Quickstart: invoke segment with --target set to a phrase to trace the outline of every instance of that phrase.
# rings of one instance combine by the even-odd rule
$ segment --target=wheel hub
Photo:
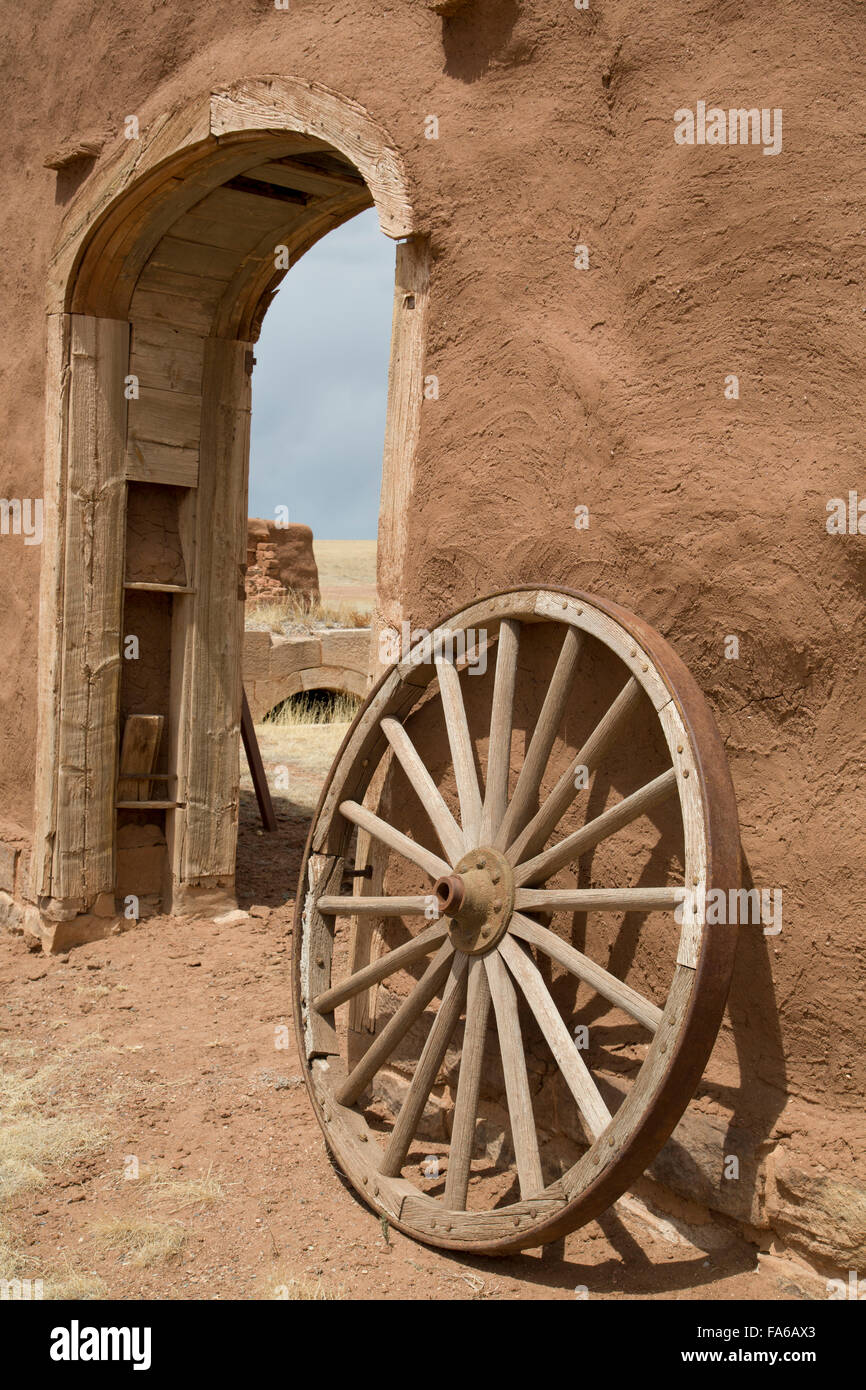
[[[514,880],[511,866],[502,854],[490,847],[481,847],[468,853],[456,864],[452,873],[437,880],[433,887],[441,913],[449,918],[449,936],[455,948],[471,955],[480,955],[494,948],[506,933],[511,919],[514,903]]]

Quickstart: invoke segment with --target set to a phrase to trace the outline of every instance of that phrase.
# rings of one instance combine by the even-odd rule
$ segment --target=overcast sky
[[[325,236],[289,272],[267,314],[255,351],[256,363],[253,375],[249,515],[273,518],[276,505],[289,505],[289,521],[309,524],[320,539],[374,539],[377,533],[394,277],[395,243],[380,232],[376,212],[371,208]]]

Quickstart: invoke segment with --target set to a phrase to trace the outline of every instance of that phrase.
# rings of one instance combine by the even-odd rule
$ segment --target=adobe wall
[[[584,12],[563,0],[473,0],[444,21],[417,0],[338,0],[326,6],[295,0],[287,14],[262,1],[177,7],[63,1],[40,13],[7,6],[1,76],[7,128],[0,179],[0,331],[7,355],[0,387],[0,497],[42,496],[45,266],[66,205],[92,169],[117,149],[128,113],[146,125],[189,96],[262,72],[293,73],[359,100],[391,134],[409,172],[419,230],[432,236],[433,261],[426,373],[438,377],[438,397],[424,402],[404,587],[406,617],[423,624],[478,593],[528,580],[559,581],[610,595],[655,625],[670,639],[708,696],[726,743],[740,805],[745,859],[756,884],[784,889],[784,929],[777,939],[744,933],[717,1086],[704,1107],[721,1144],[738,1128],[757,1136],[765,1217],[776,1233],[837,1264],[864,1258],[864,1192],[854,1164],[863,1133],[862,780],[866,693],[862,662],[866,537],[827,533],[827,500],[866,490],[863,469],[864,284],[861,15],[854,3],[788,4],[780,12],[597,0]],[[32,825],[39,546],[0,536],[0,833],[19,876]],[[673,112],[701,101],[783,109],[783,150],[675,145]],[[56,175],[42,164],[63,145],[94,133],[106,139],[97,163]],[[725,377],[739,377],[739,399],[725,399]],[[740,637],[739,659],[724,658],[728,635]],[[425,139],[425,117],[438,116],[439,139]],[[588,247],[588,270],[575,267],[575,246]],[[575,528],[576,507],[588,508],[589,528]]]

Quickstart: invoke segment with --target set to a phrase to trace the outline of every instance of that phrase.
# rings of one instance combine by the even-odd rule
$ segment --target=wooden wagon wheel
[[[450,618],[387,672],[365,702],[338,754],[318,806],[305,853],[294,933],[295,1016],[307,1085],[329,1146],[356,1191],[393,1225],[417,1239],[447,1248],[501,1254],[551,1241],[603,1212],[648,1165],[677,1123],[701,1076],[721,1020],[734,959],[736,928],[705,922],[705,894],[739,883],[739,840],[735,799],[719,736],[702,695],[680,660],[656,631],[613,603],[567,589],[527,587],[484,599]],[[669,913],[669,988],[663,1004],[646,996],[571,944],[562,913]],[[676,810],[684,871],[677,883],[552,888],[551,879],[668,799]],[[635,1044],[637,1072],[620,1104],[605,1099],[550,991],[552,964],[594,991],[645,1036],[645,1053]],[[520,1013],[526,1026],[534,1021],[583,1122],[583,1150],[571,1166],[552,1177],[543,1173]],[[635,736],[635,723],[658,721],[654,735],[667,767],[567,834],[560,826],[589,796],[581,784]],[[546,793],[541,783],[567,712],[581,698],[580,675],[586,658],[596,653],[620,674],[611,703]],[[550,624],[559,654],[521,761],[512,732],[521,645],[537,623]],[[448,1145],[439,1145],[444,1170],[420,1179],[418,1153],[407,1163],[422,1113],[462,1030]],[[483,1069],[498,1048],[511,1134],[499,1163],[512,1187],[504,1192],[501,1175],[491,1196],[490,1164],[475,1140]],[[490,654],[489,726],[474,735],[488,741],[484,778],[479,775],[465,697],[471,674],[461,674],[460,652],[470,631]],[[405,994],[359,1058],[348,1056],[346,1011],[381,981],[403,980]],[[363,896],[369,885],[346,865],[356,826],[386,861],[420,878],[422,892]],[[435,1012],[392,1115],[371,1114],[365,1097],[380,1071],[430,1017]],[[402,768],[426,830],[423,843],[400,830],[378,802],[384,763]],[[448,789],[431,775],[404,725],[421,707],[428,724],[438,718],[450,749]],[[400,922],[404,940],[377,956],[357,950],[373,917]],[[482,664],[471,650],[461,665]]]

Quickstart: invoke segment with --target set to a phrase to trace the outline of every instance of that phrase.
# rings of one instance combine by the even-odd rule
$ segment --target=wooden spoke
[[[435,663],[439,679],[440,691],[460,804],[462,828],[466,843],[471,846],[479,842],[482,809],[472,745],[458,673],[450,660],[439,657]]]
[[[541,1192],[544,1185],[516,999],[514,987],[497,950],[483,957],[495,1013],[504,1073],[506,1092],[521,1198],[526,1199]]]
[[[363,990],[430,953],[449,934],[447,921],[437,921],[415,938],[384,954],[349,977],[340,984],[322,993],[313,1000],[313,1008],[321,1014],[327,1014]],[[327,911],[322,905],[325,899],[319,899],[319,909]],[[400,900],[381,899],[384,902]]]
[[[324,895],[316,902],[321,913],[345,916],[351,916],[367,914],[386,917],[391,916],[412,916],[425,915],[431,903],[431,895],[414,895],[402,897],[376,896]]]
[[[671,768],[585,825],[562,841],[515,868],[515,885],[519,887],[550,877],[566,864],[577,859],[600,842],[648,812],[674,794],[677,789],[675,769]]]
[[[574,782],[578,769],[585,768],[590,775],[620,734],[627,720],[640,703],[642,692],[639,683],[631,677],[534,816],[507,849],[507,857],[512,864],[516,864],[538,852],[546,842],[556,825],[575,798],[579,789]]]
[[[654,1034],[657,1030],[662,1019],[662,1010],[548,929],[516,912],[511,921],[511,931],[525,941],[541,950],[571,973],[584,981],[604,997],[622,1009]]]
[[[345,801],[340,804],[339,811],[344,817],[366,830],[374,837],[402,856],[423,869],[434,879],[448,874],[451,866],[447,862],[417,843],[366,808],[353,801]]]
[[[558,659],[512,798],[495,838],[494,846],[503,850],[522,828],[529,815],[534,800],[537,795],[557,732],[560,726],[570,694],[583,635],[576,629],[569,627],[566,631]]]
[[[505,813],[507,803],[512,733],[513,706],[520,628],[520,624],[515,620],[503,619],[500,627],[488,746],[487,775],[479,841],[486,845],[490,843]]]
[[[442,1002],[427,1038],[391,1136],[380,1170],[386,1176],[398,1176],[402,1168],[425,1106],[461,1012],[466,994],[466,979],[468,959],[462,952],[454,956],[449,980],[444,992]]]
[[[467,849],[462,832],[402,725],[392,717],[381,720],[381,727],[430,820],[442,847],[451,864],[457,863]]]
[[[541,890],[521,888],[516,891],[515,908],[523,911],[546,912],[569,911],[574,912],[597,911],[640,911],[647,912],[673,909],[683,901],[686,890],[681,887],[636,887],[616,889],[591,889]]]
[[[454,950],[450,940],[445,940],[415,988],[372,1043],[337,1093],[337,1100],[344,1105],[352,1105],[363,1092],[368,1084],[439,990],[448,975]]]
[[[470,963],[467,996],[466,1020],[453,1122],[444,1196],[444,1207],[453,1210],[465,1210],[476,1122],[478,1101],[490,1004],[490,994],[483,959],[475,957]]]
[[[500,953],[520,986],[593,1138],[597,1138],[610,1123],[611,1115],[576,1045],[560,1015],[535,964],[511,936],[506,936],[500,946]]]

